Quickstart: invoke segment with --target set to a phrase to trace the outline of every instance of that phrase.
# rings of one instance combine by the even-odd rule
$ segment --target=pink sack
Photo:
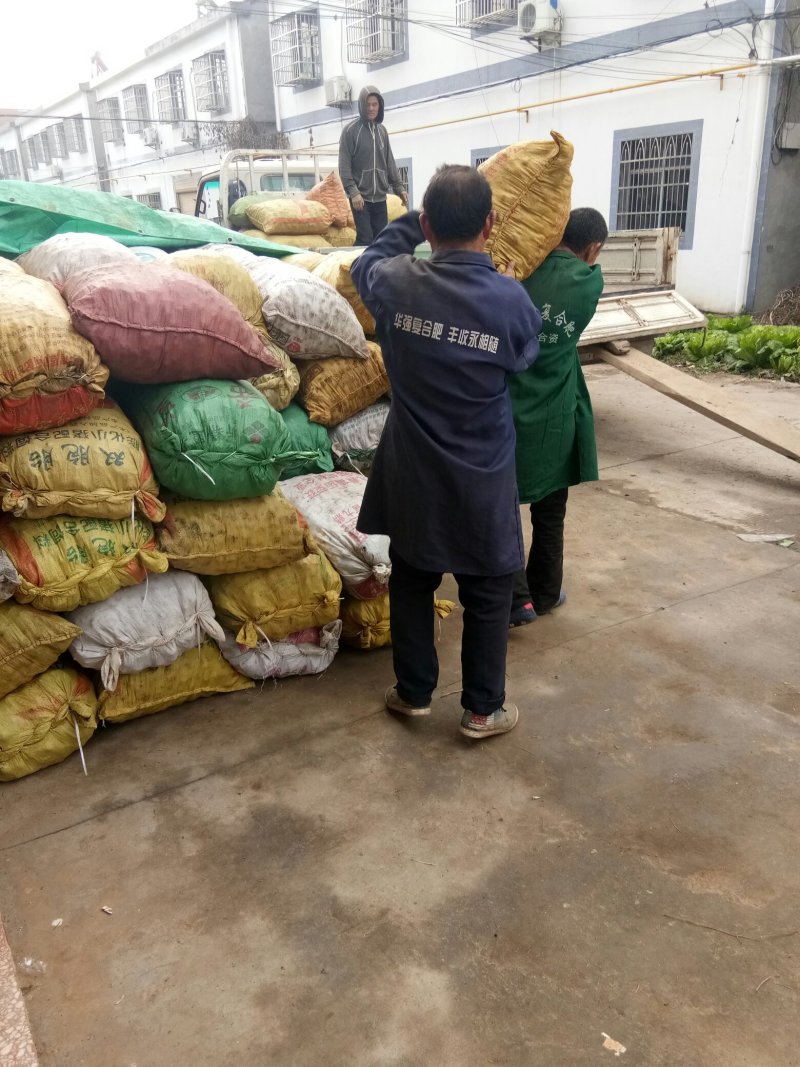
[[[279,368],[275,357],[233,303],[200,278],[157,263],[147,264],[138,261],[107,264],[78,272],[67,279],[62,290],[76,330],[92,342],[113,376],[121,380],[141,384],[187,381],[199,378],[238,379],[256,377]]]

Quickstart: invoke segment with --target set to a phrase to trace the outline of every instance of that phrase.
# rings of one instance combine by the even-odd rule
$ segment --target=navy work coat
[[[377,321],[377,332],[392,388],[392,405],[366,489],[358,527],[365,534],[389,534],[394,550],[409,564],[425,571],[488,576],[512,573],[523,566],[523,547],[515,472],[515,435],[507,376],[527,369],[537,358],[541,317],[520,283],[499,274],[486,254],[463,251],[436,251],[428,261],[415,259],[411,253],[423,239],[417,212],[410,212],[384,229],[353,265],[352,278],[362,299]]]

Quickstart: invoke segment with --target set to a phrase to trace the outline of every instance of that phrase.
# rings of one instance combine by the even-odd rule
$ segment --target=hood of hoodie
[[[374,86],[365,86],[359,94],[358,107],[360,118],[365,121],[368,121],[366,113],[367,99],[370,95],[374,95],[378,97],[379,101],[379,109],[377,117],[374,121],[379,124],[383,123],[384,115],[384,100],[382,95],[378,89]]]

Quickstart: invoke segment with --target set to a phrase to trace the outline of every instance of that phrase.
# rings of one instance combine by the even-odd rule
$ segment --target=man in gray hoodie
[[[376,87],[367,85],[359,94],[359,118],[347,125],[341,135],[339,149],[339,169],[340,177],[351,203],[356,226],[356,245],[369,245],[388,223],[386,198],[389,191],[396,193],[406,205],[409,198],[400,177],[392,152],[387,131],[383,125],[384,99]]]

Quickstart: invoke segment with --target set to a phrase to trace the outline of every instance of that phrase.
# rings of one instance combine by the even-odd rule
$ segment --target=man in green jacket
[[[523,284],[542,316],[538,361],[526,371],[508,378],[517,437],[516,452],[517,478],[520,502],[530,504],[534,537],[526,568],[516,576],[510,621],[511,627],[525,625],[562,604],[566,597],[562,589],[564,524],[569,486],[598,479],[596,447],[591,402],[579,361],[577,341],[594,315],[603,289],[602,271],[596,261],[609,232],[601,213],[591,208],[573,209],[561,243]]]

